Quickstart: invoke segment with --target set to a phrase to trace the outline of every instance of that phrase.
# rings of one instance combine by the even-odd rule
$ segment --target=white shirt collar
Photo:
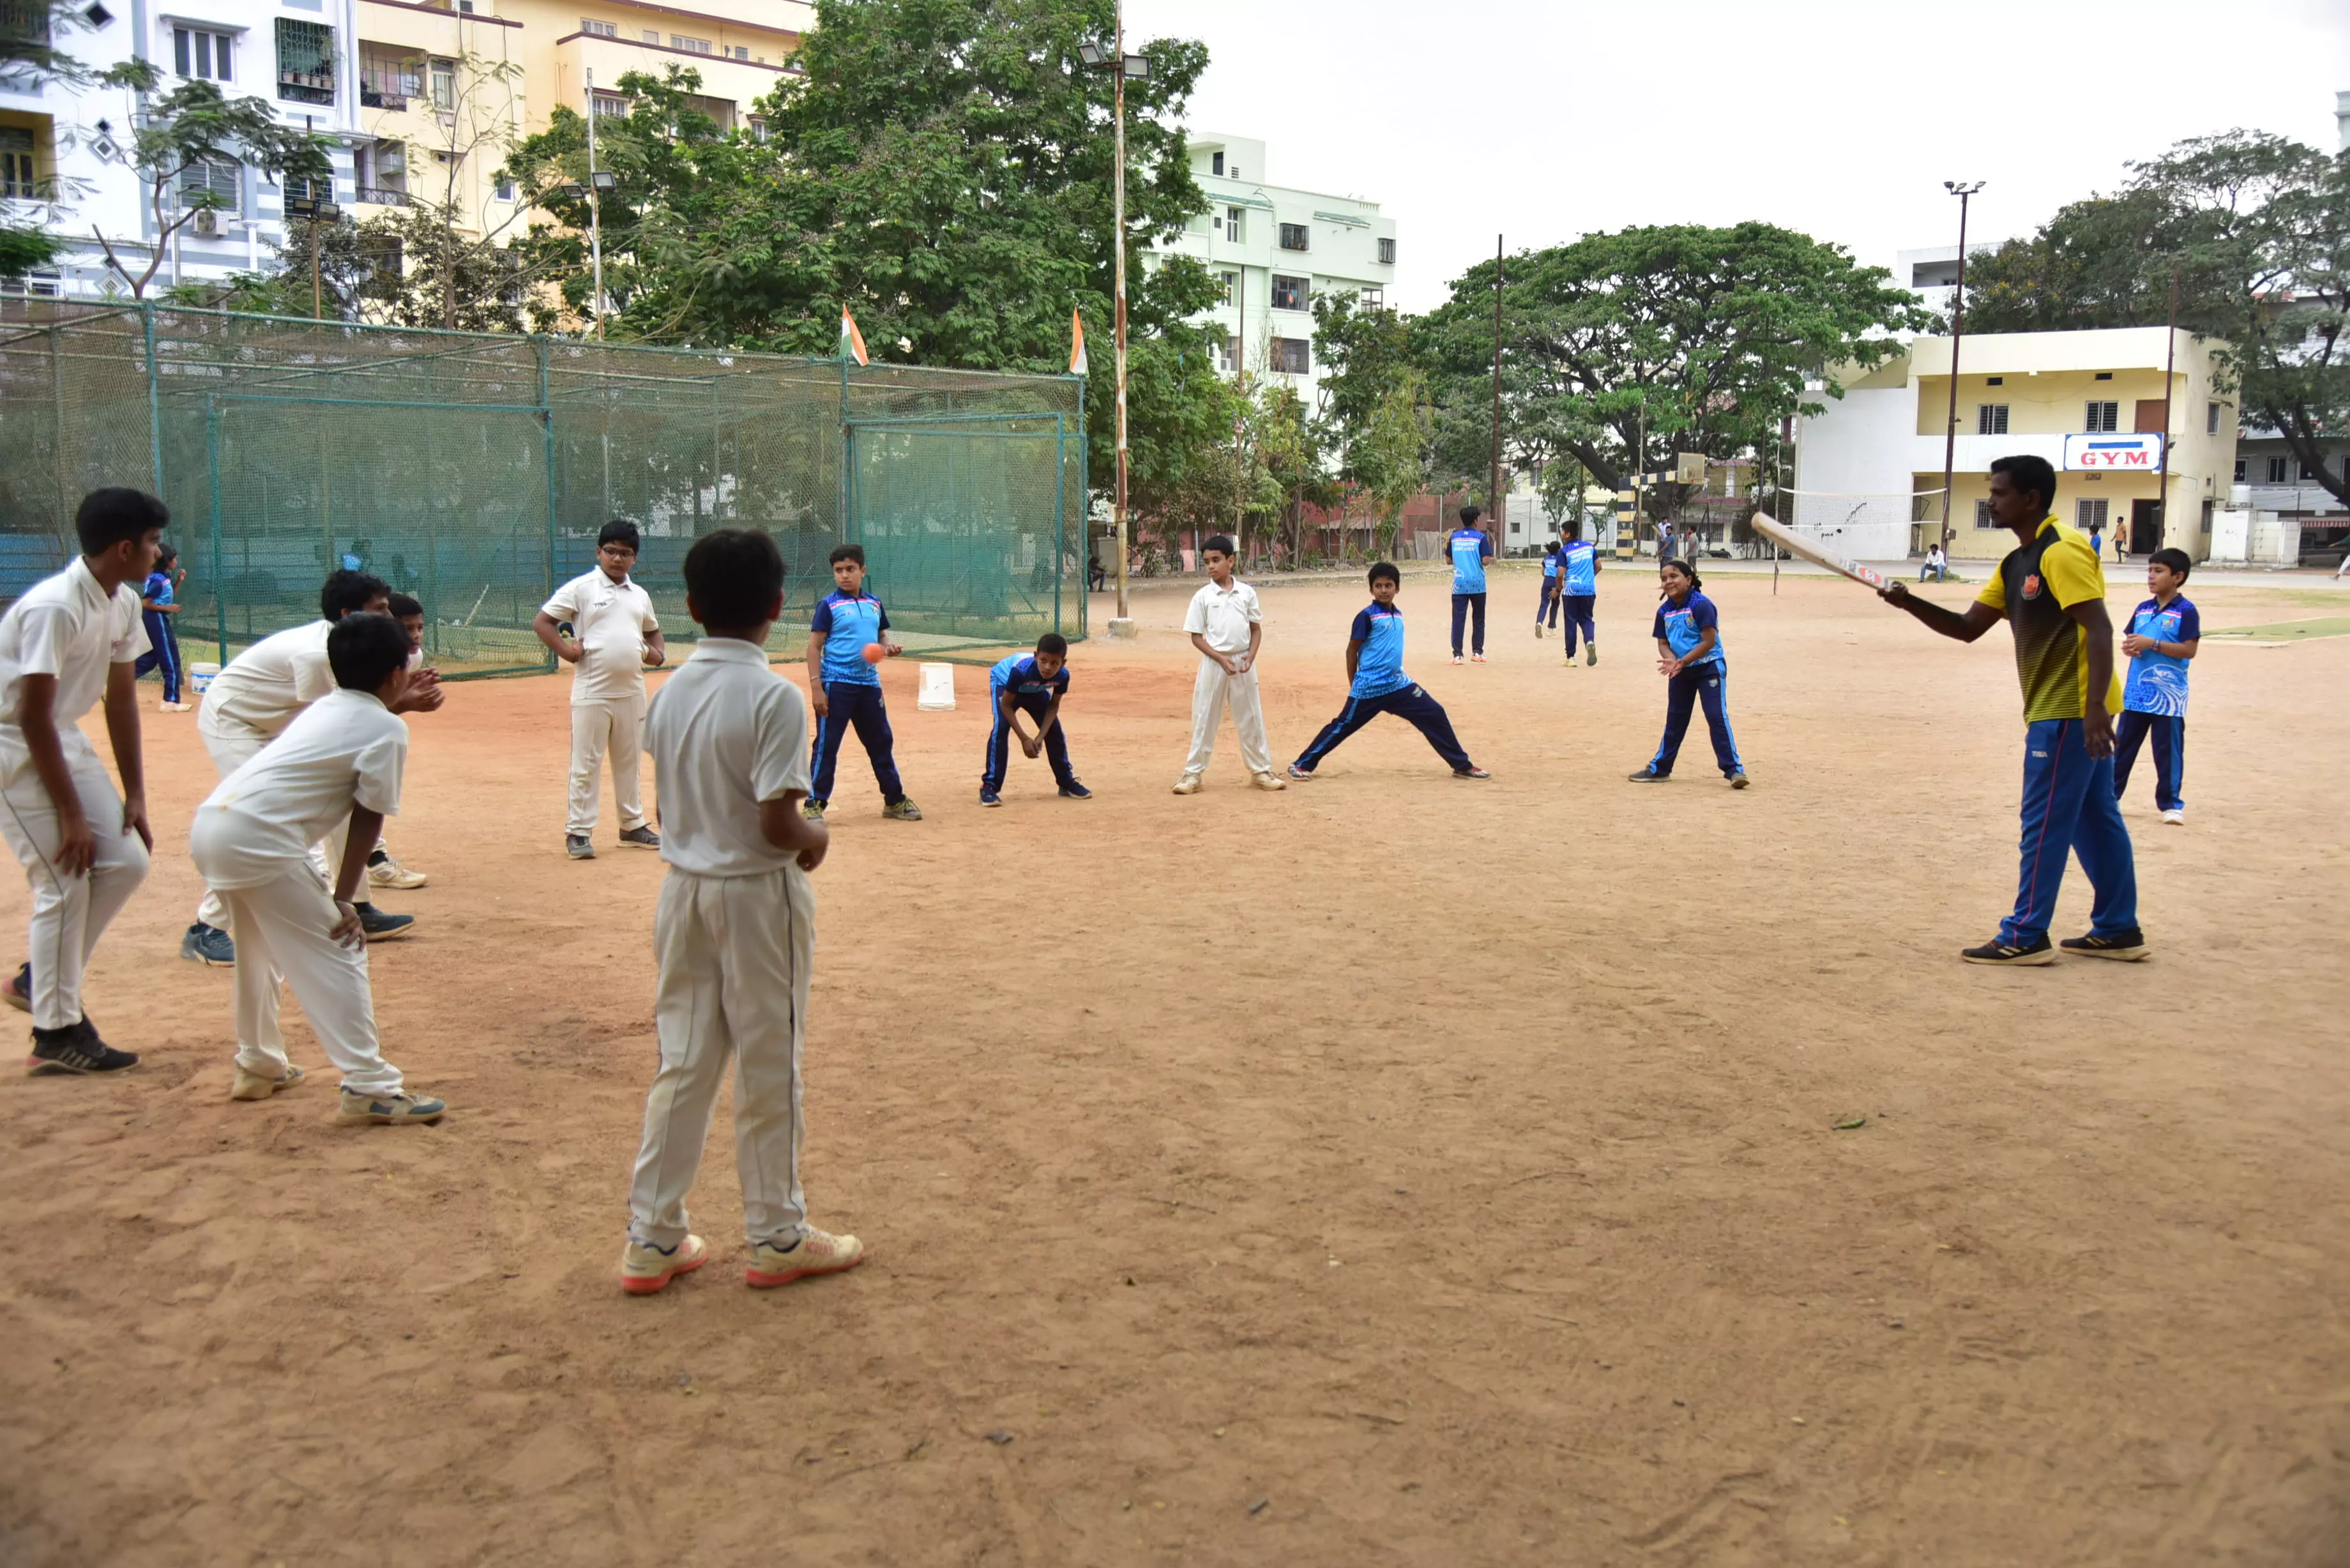
[[[109,603],[112,597],[98,582],[93,572],[88,566],[86,557],[77,554],[68,566],[66,574],[74,583],[78,592],[83,595],[95,606]]]
[[[764,667],[769,663],[766,650],[759,645],[737,639],[705,636],[698,640],[689,657],[689,660],[712,660]]]

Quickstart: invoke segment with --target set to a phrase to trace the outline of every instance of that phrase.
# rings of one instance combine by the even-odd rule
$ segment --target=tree
[[[2178,325],[2214,340],[2223,389],[2236,392],[2244,427],[2272,430],[2332,496],[2350,504],[2350,479],[2327,463],[2324,442],[2350,431],[2350,156],[2334,156],[2268,134],[2234,130],[2180,142],[2159,158],[2130,166],[2130,182],[2115,197],[2093,196],[2064,207],[2030,240],[2012,242],[1970,266],[1967,326],[1981,331],[2017,331],[2163,325],[2168,318],[2173,267],[2178,278]]]
[[[1875,365],[1900,349],[1892,331],[1928,329],[1932,320],[1881,268],[1859,267],[1843,248],[1755,221],[1726,228],[1676,226],[1626,229],[1510,259],[1503,292],[1503,428],[1505,466],[1578,462],[1601,484],[1614,489],[1678,449],[1727,458],[1757,447],[1783,416],[1822,410],[1805,398],[1805,380],[1829,364]],[[1438,472],[1481,476],[1487,471],[1494,327],[1493,263],[1486,262],[1454,282],[1450,300],[1418,323],[1420,350],[1435,367]]]

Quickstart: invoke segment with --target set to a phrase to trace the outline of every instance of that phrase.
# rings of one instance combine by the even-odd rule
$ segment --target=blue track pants
[[[813,743],[811,799],[829,800],[834,786],[837,757],[845,736],[853,728],[870,762],[886,805],[903,798],[901,782],[894,763],[893,740],[880,686],[851,682],[826,682],[828,713],[819,720]]]
[[[2127,784],[2141,746],[2150,742],[2156,775],[2156,803],[2159,810],[2182,809],[2184,716],[2150,714],[2126,711],[2118,716],[2114,765],[2116,799],[2126,795]]]
[[[2138,922],[2133,849],[2115,794],[2113,758],[2091,759],[2085,747],[2082,720],[2035,721],[2027,726],[2023,780],[2019,888],[2014,912],[2001,925],[2000,940],[2014,946],[2032,946],[2048,934],[2069,852],[2076,854],[2094,888],[2091,935],[2114,936],[2135,929]]]
[[[1349,697],[1340,714],[1325,726],[1294,764],[1309,774],[1344,741],[1382,713],[1391,713],[1414,725],[1455,772],[1468,770],[1473,765],[1459,742],[1444,708],[1416,684],[1378,696],[1366,698]]]
[[[1743,770],[1726,712],[1726,670],[1720,661],[1687,667],[1669,679],[1667,723],[1660,744],[1648,769],[1660,776],[1669,776],[1690,724],[1694,708],[1702,705],[1719,767],[1725,778]]]

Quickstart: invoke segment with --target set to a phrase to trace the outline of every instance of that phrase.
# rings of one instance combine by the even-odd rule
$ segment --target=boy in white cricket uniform
[[[811,784],[807,701],[770,668],[763,645],[783,606],[784,563],[765,533],[724,529],[700,538],[683,562],[689,609],[704,636],[650,705],[644,744],[654,759],[669,867],[654,915],[660,1066],[648,1096],[620,1282],[629,1293],[652,1293],[706,1261],[707,1246],[690,1231],[686,1205],[730,1055],[736,1061],[735,1133],[750,1259],[745,1282],[759,1288],[853,1267],[864,1254],[858,1241],[808,1227],[796,1168],[801,1136],[800,1056],[813,955],[813,898],[806,875],[823,861],[828,830],[800,809]]]
[[[151,570],[169,514],[161,501],[134,490],[111,486],[86,495],[75,518],[81,556],[25,593],[0,618],[0,829],[26,869],[32,894],[27,966],[7,987],[9,1002],[32,1012],[34,1046],[26,1066],[31,1075],[119,1072],[137,1064],[137,1054],[108,1047],[82,1012],[84,970],[103,931],[146,876],[151,864],[134,663],[147,649],[137,589]],[[78,725],[102,694],[122,791],[118,796],[94,748]]]
[[[330,574],[320,589],[320,618],[266,637],[244,649],[215,676],[200,706],[196,730],[220,777],[225,779],[281,734],[306,708],[337,690],[326,650],[331,627],[351,612],[385,613],[390,590],[380,578],[347,567]],[[209,888],[200,902],[194,922],[183,935],[180,956],[217,968],[234,964],[234,950],[224,902]],[[380,940],[408,932],[415,917],[387,914],[364,902],[358,906],[369,938]],[[435,680],[411,681],[400,699],[402,712],[435,711],[444,698]],[[315,852],[314,862],[322,878],[329,877],[342,849],[342,827],[337,823]]]
[[[1229,701],[1243,758],[1257,788],[1279,791],[1286,786],[1274,774],[1254,665],[1262,637],[1262,611],[1255,590],[1233,577],[1236,542],[1221,534],[1207,540],[1201,553],[1211,580],[1193,596],[1183,627],[1202,656],[1195,681],[1192,739],[1184,770],[1173,789],[1178,795],[1197,793],[1210,761],[1222,713]]]
[[[234,985],[238,1050],[233,1099],[263,1100],[303,1077],[286,1056],[278,1024],[281,981],[290,982],[322,1050],[341,1074],[340,1122],[399,1124],[435,1122],[446,1106],[404,1091],[400,1073],[381,1056],[372,1009],[364,933],[355,901],[384,818],[398,813],[409,735],[394,708],[410,682],[408,636],[390,616],[361,612],[336,622],[326,642],[338,689],[304,710],[268,744],[232,773],[198,808],[191,831],[191,853],[208,887],[224,899],[242,950]],[[313,863],[317,843],[346,820],[349,826],[331,885]]]
[[[597,568],[566,583],[546,602],[533,624],[536,635],[560,659],[577,666],[571,699],[572,736],[566,838],[566,852],[574,859],[594,858],[592,835],[599,811],[600,770],[608,755],[622,846],[659,850],[661,839],[648,824],[642,803],[640,744],[647,704],[644,666],[662,664],[666,652],[650,595],[629,577],[641,543],[636,524],[615,518],[599,532]]]

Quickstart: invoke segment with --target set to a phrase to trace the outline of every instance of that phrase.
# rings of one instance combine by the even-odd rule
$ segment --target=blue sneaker
[[[336,1121],[341,1124],[401,1125],[429,1125],[437,1123],[446,1111],[445,1103],[436,1098],[421,1096],[402,1089],[387,1095],[364,1095],[345,1088],[340,1091]]]
[[[229,932],[201,922],[192,923],[183,935],[180,953],[182,958],[212,967],[233,967],[235,961],[234,943]]]
[[[995,789],[982,787],[979,797],[981,805],[990,807],[1001,806],[1001,795]]]
[[[392,914],[379,910],[370,903],[358,903],[355,909],[359,917],[366,939],[370,942],[385,940],[409,934],[416,920],[413,915]]]
[[[1093,793],[1081,784],[1074,782],[1060,787],[1058,793],[1062,797],[1078,799],[1092,799]]]

